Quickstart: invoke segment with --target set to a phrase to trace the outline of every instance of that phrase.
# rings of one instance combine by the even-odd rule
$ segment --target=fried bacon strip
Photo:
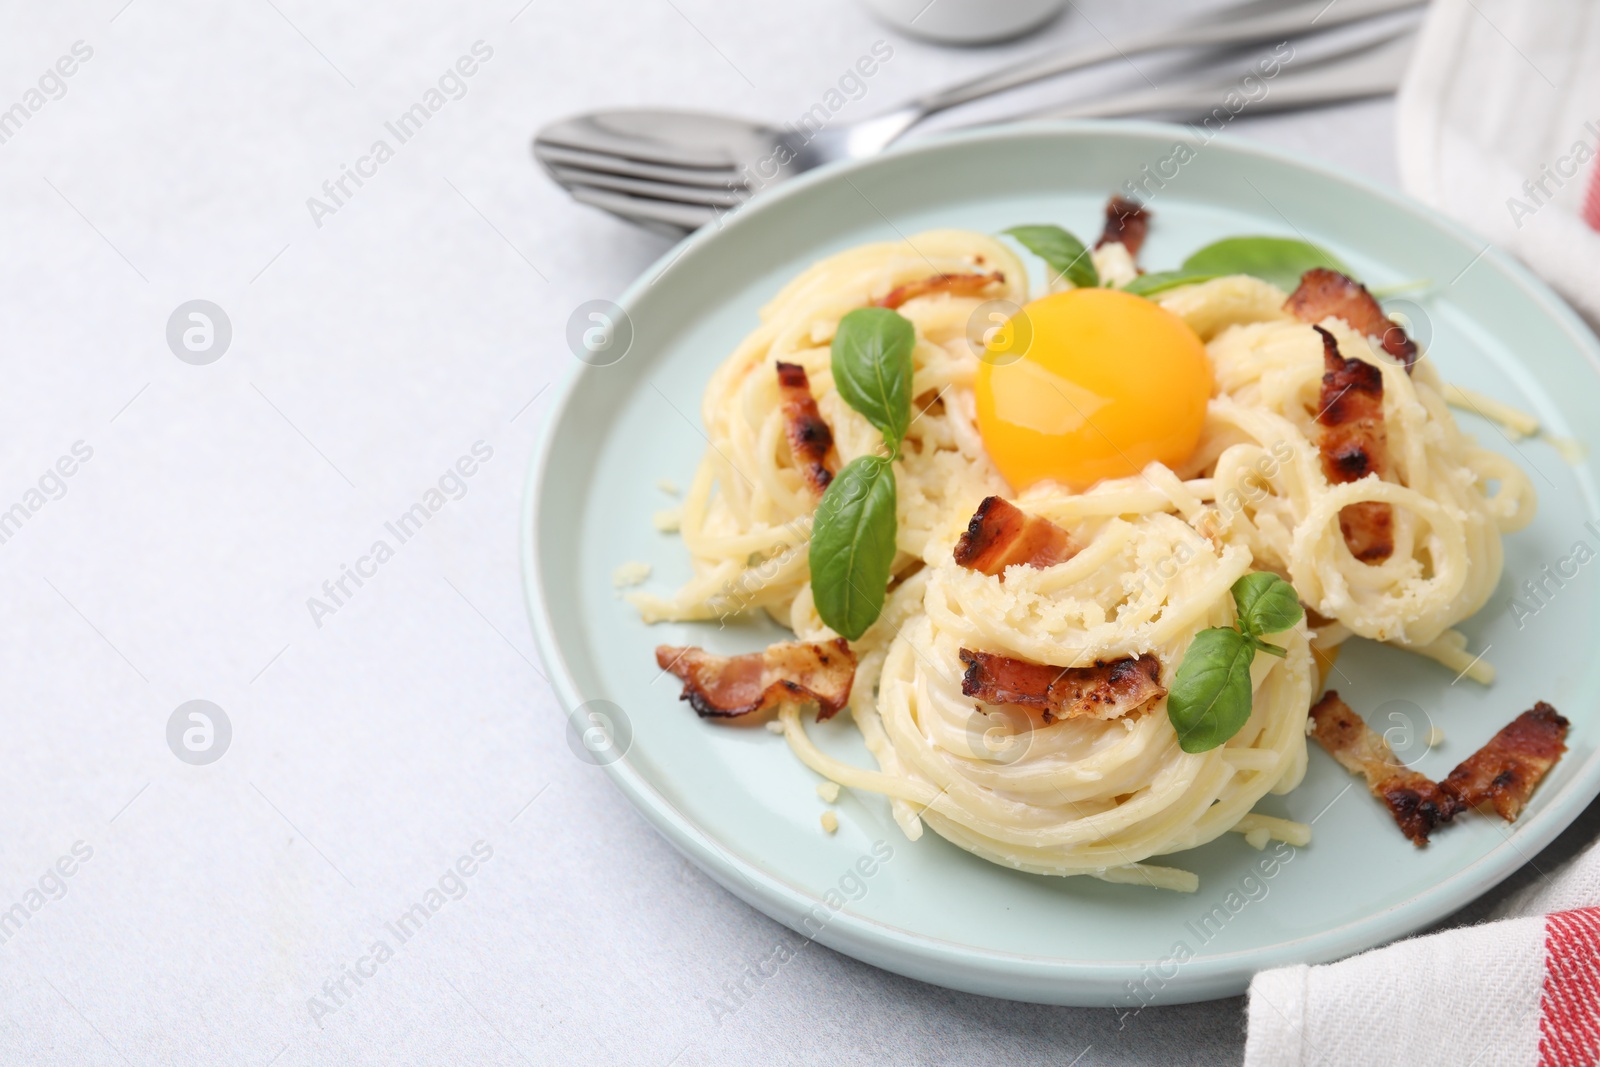
[[[1398,763],[1384,739],[1369,728],[1331,689],[1311,708],[1312,735],[1344,768],[1365,776],[1372,793],[1385,803],[1404,834],[1420,848],[1434,829],[1469,808],[1492,809],[1508,822],[1516,819],[1541,780],[1564,752],[1569,721],[1542,700],[1512,721],[1438,784]]]
[[[1019,565],[1043,568],[1071,559],[1080,549],[1065,530],[1044,518],[1027,514],[999,496],[989,496],[979,505],[953,551],[957,565],[1004,580],[1004,571],[1008,566]]]
[[[696,647],[657,646],[657,665],[685,682],[680,699],[688,702],[701,717],[732,718],[773,709],[784,704],[815,702],[818,706],[818,722],[830,718],[847,704],[854,678],[856,658],[842,637],[826,644],[794,642],[775,643],[763,651],[730,657],[712,654]]]
[[[1137,201],[1113,195],[1106,206],[1104,227],[1095,247],[1099,248],[1111,243],[1123,243],[1131,258],[1137,258],[1147,233],[1150,215]]]
[[[1382,477],[1387,462],[1387,440],[1383,411],[1383,386],[1380,368],[1360,360],[1343,358],[1331,333],[1318,326],[1313,326],[1323,341],[1325,369],[1321,387],[1321,410],[1316,418],[1322,428],[1319,443],[1324,473],[1331,484],[1354,482],[1370,474]],[[1348,549],[1358,559],[1369,563],[1385,561],[1393,551],[1393,508],[1387,503],[1368,501],[1346,506],[1340,512],[1340,527]]]
[[[988,704],[1011,704],[1039,711],[1046,726],[1058,719],[1082,718],[1113,719],[1140,710],[1168,692],[1160,683],[1161,665],[1151,654],[1096,662],[1093,667],[1067,668],[1046,665],[962,648],[958,655],[967,668],[962,679],[962,693]]]
[[[1401,765],[1384,739],[1375,732],[1340,699],[1336,691],[1329,689],[1311,709],[1312,735],[1339,763],[1352,773],[1363,775],[1372,794],[1385,804],[1404,835],[1419,847],[1426,845],[1431,832],[1465,808],[1461,801],[1428,778]]]
[[[834,443],[831,429],[821,417],[804,368],[798,365],[779,361],[776,366],[786,424],[786,435],[796,462],[809,485],[820,495],[826,490],[835,474],[828,457]]]
[[[1383,348],[1388,354],[1401,361],[1409,375],[1418,355],[1417,346],[1408,336],[1404,328],[1386,316],[1378,302],[1365,287],[1343,274],[1326,268],[1315,268],[1305,272],[1298,287],[1285,303],[1284,309],[1302,322],[1316,324],[1331,316],[1343,319],[1351,328],[1380,341]]]
[[[987,273],[942,273],[898,286],[873,304],[878,307],[897,309],[912,299],[937,292],[943,292],[959,296],[979,296],[991,286],[1003,284],[1005,279],[1002,272],[996,271]]]
[[[1514,821],[1543,777],[1566,750],[1565,739],[1570,723],[1550,705],[1542,701],[1520,715],[1491,738],[1489,742],[1451,771],[1441,784],[1441,788],[1460,801],[1464,807],[1491,808],[1507,821]]]

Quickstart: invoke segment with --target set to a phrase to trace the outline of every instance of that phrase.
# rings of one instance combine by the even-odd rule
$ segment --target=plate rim
[[[757,867],[703,831],[634,767],[625,755],[602,766],[612,782],[659,833],[717,883],[770,918],[833,949],[883,969],[948,988],[1019,1001],[1061,1005],[1115,1007],[1123,983],[1146,977],[1152,961],[1083,961],[1015,953],[919,934],[841,908],[815,935],[799,928],[800,919],[825,902]],[[1323,963],[1376,947],[1418,931],[1471,903],[1513,874],[1565,830],[1600,793],[1600,752],[1597,748],[1579,768],[1576,776],[1525,823],[1513,826],[1500,843],[1451,876],[1406,899],[1350,922],[1268,946],[1192,956],[1150,1003],[1189,1003],[1242,993],[1256,971],[1298,963]],[[868,158],[829,164],[798,176],[725,215],[720,226],[700,229],[674,244],[627,286],[616,302],[625,310],[695,250],[717,239],[723,229],[740,226],[807,189],[900,158],[962,145],[1030,137],[1175,137],[1191,145],[1201,139],[1188,127],[1148,121],[1063,120],[1013,123],[933,135]],[[526,476],[519,541],[524,596],[534,640],[567,719],[585,700],[566,662],[556,623],[545,600],[539,561],[540,504],[559,423],[583,379],[600,369],[575,360],[554,385],[551,404],[535,441]],[[1434,209],[1372,179],[1246,139],[1230,139],[1218,147],[1236,156],[1262,158],[1323,176],[1417,216],[1470,251],[1486,243],[1478,258],[1491,259],[1570,337],[1600,378],[1600,341],[1576,312],[1549,286],[1507,252]]]

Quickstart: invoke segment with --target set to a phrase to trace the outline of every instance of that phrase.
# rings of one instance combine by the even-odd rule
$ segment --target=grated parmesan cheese
[[[637,561],[629,561],[618,566],[613,572],[612,576],[613,586],[619,589],[638,585],[645,581],[650,575],[652,569],[650,564]]]
[[[682,520],[682,511],[681,506],[655,511],[652,518],[653,524],[658,531],[665,533],[675,532],[680,529]]]
[[[816,792],[821,799],[830,804],[837,801],[840,793],[840,786],[834,781],[823,781],[816,786]]]
[[[827,833],[832,834],[836,832],[838,828],[838,819],[836,814],[832,811],[828,811],[823,813],[820,819],[821,826]]]

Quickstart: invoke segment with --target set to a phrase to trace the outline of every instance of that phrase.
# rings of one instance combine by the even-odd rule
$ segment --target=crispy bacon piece
[[[1441,788],[1466,807],[1491,808],[1507,821],[1514,821],[1543,777],[1566,750],[1565,739],[1570,723],[1550,705],[1542,701],[1520,715],[1491,738],[1489,742],[1455,768],[1441,783]]]
[[[987,273],[941,273],[896,287],[874,304],[879,307],[897,309],[912,299],[936,292],[942,292],[962,296],[978,296],[991,286],[1003,284],[1005,279],[1002,272],[996,271]]]
[[[1065,530],[1044,518],[1027,514],[999,496],[989,496],[979,505],[954,550],[954,560],[958,565],[1004,580],[1005,567],[1020,565],[1043,568],[1071,559],[1080,549]]]
[[[1312,736],[1349,771],[1364,775],[1373,794],[1385,803],[1404,834],[1420,847],[1436,827],[1469,808],[1492,809],[1508,822],[1515,820],[1543,777],[1566,750],[1565,739],[1570,723],[1551,706],[1542,701],[1512,721],[1438,784],[1398,764],[1384,739],[1369,728],[1331,689],[1311,708]]]
[[[1316,418],[1322,428],[1319,443],[1325,477],[1334,484],[1356,481],[1370,474],[1382,477],[1387,462],[1387,442],[1382,403],[1383,391],[1381,372],[1376,366],[1357,359],[1343,359],[1332,334],[1318,326],[1313,326],[1323,341],[1325,369],[1321,387],[1321,410]],[[1393,551],[1393,508],[1387,503],[1367,501],[1340,509],[1340,529],[1352,555],[1365,562],[1383,562]]]
[[[1418,847],[1426,845],[1431,831],[1449,821],[1465,807],[1458,798],[1421,774],[1410,770],[1399,763],[1383,737],[1375,732],[1340,699],[1336,691],[1329,689],[1311,709],[1312,735],[1347,771],[1364,776],[1372,794],[1385,804],[1402,832]]]
[[[1095,247],[1099,248],[1111,243],[1123,243],[1131,258],[1137,258],[1147,233],[1150,215],[1137,201],[1113,195],[1106,206],[1104,229]]]
[[[701,717],[731,718],[773,709],[783,704],[815,702],[818,706],[818,722],[830,718],[847,704],[854,678],[856,658],[842,637],[826,644],[794,642],[774,643],[764,651],[729,657],[712,654],[696,647],[657,646],[657,665],[685,682],[680,699],[688,702]]]
[[[1353,329],[1378,340],[1387,353],[1401,361],[1409,375],[1418,355],[1418,349],[1402,327],[1386,316],[1378,302],[1365,287],[1343,274],[1326,268],[1315,268],[1305,272],[1298,287],[1285,303],[1285,310],[1303,322],[1313,325],[1331,316],[1343,319]]]
[[[828,457],[834,443],[831,430],[822,418],[810,389],[808,377],[804,368],[798,365],[779,361],[776,366],[786,422],[786,435],[796,462],[809,485],[820,495],[826,490],[835,474]]]
[[[1047,665],[961,648],[958,655],[967,668],[962,679],[962,694],[989,704],[1011,704],[1039,711],[1046,726],[1058,719],[1081,718],[1112,719],[1140,710],[1168,692],[1160,683],[1161,665],[1151,654],[1096,662],[1093,667],[1067,668]]]

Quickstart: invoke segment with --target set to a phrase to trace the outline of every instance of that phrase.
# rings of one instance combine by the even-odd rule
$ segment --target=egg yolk
[[[1200,338],[1181,318],[1143,297],[1113,289],[1085,288],[1056,293],[1031,302],[996,331],[989,340],[975,382],[977,422],[987,452],[1004,477],[1018,491],[1047,478],[1081,490],[1102,479],[1134,475],[1154,460],[1173,467],[1191,455],[1199,440],[1212,383],[1209,361]]]

